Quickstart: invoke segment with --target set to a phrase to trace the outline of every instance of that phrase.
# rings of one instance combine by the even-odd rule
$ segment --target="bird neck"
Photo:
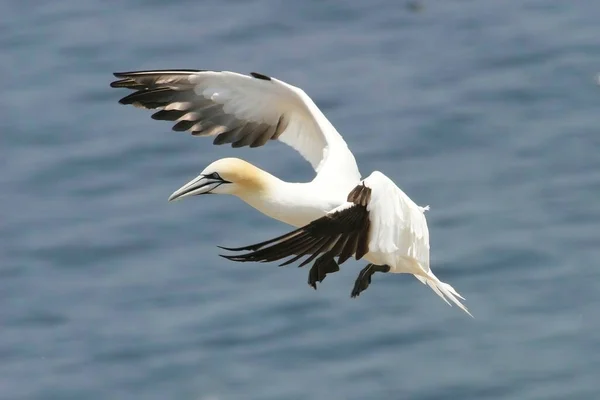
[[[236,193],[239,198],[262,213],[272,218],[293,226],[299,227],[305,225],[322,216],[330,210],[341,203],[336,195],[332,201],[331,196],[323,195],[323,191],[317,190],[312,183],[294,183],[286,182],[266,172],[261,170],[260,176],[261,184],[261,190],[249,190]]]

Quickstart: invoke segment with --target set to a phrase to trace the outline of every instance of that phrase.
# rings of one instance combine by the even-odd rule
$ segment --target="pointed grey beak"
[[[171,201],[194,195],[208,194],[214,189],[220,185],[227,182],[221,179],[216,179],[203,175],[198,176],[198,177],[187,183],[176,191],[169,197],[168,201]]]

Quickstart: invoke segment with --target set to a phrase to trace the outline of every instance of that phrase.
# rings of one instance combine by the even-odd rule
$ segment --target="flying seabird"
[[[314,168],[316,175],[312,181],[304,183],[286,182],[239,158],[224,158],[211,163],[201,174],[173,193],[168,200],[209,193],[235,195],[265,215],[298,228],[276,238],[252,245],[236,248],[222,248],[229,251],[246,253],[222,256],[233,261],[270,262],[292,257],[280,265],[286,265],[307,257],[299,266],[315,261],[309,273],[308,283],[314,288],[327,274],[339,271],[339,266],[352,256],[357,260],[365,259],[369,264],[362,269],[351,292],[351,297],[356,297],[369,286],[373,273],[410,273],[450,304],[449,300],[471,315],[459,299],[465,300],[452,286],[439,280],[430,269],[429,231],[424,213],[429,207],[419,207],[383,173],[376,171],[363,180],[354,157],[343,138],[306,93],[301,89],[280,80],[254,72],[249,75],[226,71],[186,70],[137,71],[113,73],[119,79],[111,83],[111,87],[129,89],[134,92],[120,99],[121,104],[157,110],[151,118],[174,122],[173,131],[190,131],[193,136],[212,136],[216,145],[229,143],[234,147],[259,147],[271,140],[278,140],[297,150]]]

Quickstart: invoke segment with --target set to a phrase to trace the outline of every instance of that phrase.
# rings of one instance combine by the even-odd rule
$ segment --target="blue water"
[[[0,3],[0,186],[0,399],[188,399],[193,400],[286,399],[452,399],[587,400],[600,398],[600,138],[599,134],[600,2],[551,0],[422,0],[423,10],[413,13],[404,2],[381,0],[336,2],[310,1],[76,1],[6,0]],[[289,228],[260,214],[233,197],[209,196],[168,204],[167,197],[215,159],[236,155],[289,180],[311,180],[311,166],[292,150],[278,143],[253,150],[211,146],[212,141],[170,131],[170,124],[151,120],[148,112],[116,103],[124,93],[108,87],[113,71],[151,68],[196,68],[266,73],[304,88],[346,138],[365,176],[377,168],[395,180],[418,204],[429,205],[433,271],[464,295],[475,320],[448,306],[413,277],[376,275],[372,286],[356,301],[348,296],[362,262],[349,261],[314,292],[306,283],[308,270],[264,264],[238,264],[220,258],[216,245],[245,245],[286,232]]]

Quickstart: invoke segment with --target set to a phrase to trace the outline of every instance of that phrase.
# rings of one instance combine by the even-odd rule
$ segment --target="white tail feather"
[[[417,275],[413,275],[423,283],[426,284],[439,296],[448,304],[452,306],[448,300],[450,300],[470,316],[473,317],[473,316],[463,304],[457,298],[465,300],[452,286],[439,280],[430,270],[427,277]]]

